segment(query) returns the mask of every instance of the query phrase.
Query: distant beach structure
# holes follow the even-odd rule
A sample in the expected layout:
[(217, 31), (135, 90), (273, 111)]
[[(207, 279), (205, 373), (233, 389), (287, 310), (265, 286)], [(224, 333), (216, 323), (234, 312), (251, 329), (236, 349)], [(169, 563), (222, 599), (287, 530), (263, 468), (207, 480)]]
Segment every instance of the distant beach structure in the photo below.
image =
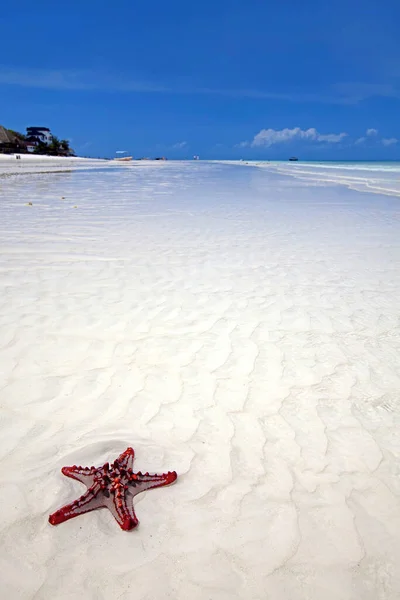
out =
[(52, 141), (53, 137), (49, 128), (45, 127), (26, 127), (26, 139), (28, 152), (34, 152), (35, 148), (41, 143), (42, 144), (49, 145)]
[(17, 152), (26, 152), (26, 145), (25, 141), (21, 138), (19, 134), (0, 125), (0, 153), (5, 154), (9, 154)]
[[(133, 157), (131, 156), (118, 156), (113, 159), (117, 161), (127, 162), (132, 161)], [(127, 153), (127, 151), (122, 151), (118, 150), (120, 151), (116, 151), (116, 154), (119, 155), (123, 155)]]

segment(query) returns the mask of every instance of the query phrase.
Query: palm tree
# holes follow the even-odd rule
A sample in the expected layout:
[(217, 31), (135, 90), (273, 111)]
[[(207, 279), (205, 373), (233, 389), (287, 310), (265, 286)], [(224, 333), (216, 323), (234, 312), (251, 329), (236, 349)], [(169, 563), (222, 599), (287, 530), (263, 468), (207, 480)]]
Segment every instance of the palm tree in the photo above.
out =
[(70, 148), (69, 141), (65, 139), (61, 140), (56, 136), (52, 136), (52, 141), (48, 144), (39, 141), (33, 153), (42, 154), (54, 156), (69, 156), (73, 155), (73, 150)]
[(69, 142), (68, 140), (64, 139), (60, 141), (60, 148), (63, 154), (64, 154), (67, 156), (71, 155), (73, 152), (70, 147)]
[(60, 155), (61, 146), (60, 141), (56, 136), (52, 136), (52, 139), (48, 146), (49, 152), (49, 154), (56, 156)]
[(45, 143), (41, 141), (39, 141), (35, 147), (34, 152), (34, 154), (45, 155), (49, 154), (49, 146)]

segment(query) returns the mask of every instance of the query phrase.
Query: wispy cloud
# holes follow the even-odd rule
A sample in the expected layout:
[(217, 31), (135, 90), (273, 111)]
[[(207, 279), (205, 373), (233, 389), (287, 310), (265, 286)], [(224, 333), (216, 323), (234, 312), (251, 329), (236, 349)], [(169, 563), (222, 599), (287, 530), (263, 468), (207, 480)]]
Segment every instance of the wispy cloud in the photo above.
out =
[(347, 82), (345, 83), (336, 83), (331, 86), (332, 92), (337, 94), (341, 97), (347, 99), (347, 103), (352, 104), (356, 104), (365, 99), (375, 97), (400, 98), (400, 90), (398, 86), (395, 86), (391, 83), (374, 83), (352, 82)]
[(252, 141), (241, 142), (238, 146), (241, 147), (269, 147), (276, 144), (288, 143), (295, 141), (338, 143), (348, 136), (348, 134), (344, 132), (338, 134), (332, 133), (326, 134), (322, 134), (314, 128), (303, 130), (298, 127), (292, 129), (286, 128), (281, 130), (267, 129), (263, 129), (255, 135)]
[(299, 89), (283, 90), (259, 90), (255, 89), (217, 88), (189, 84), (178, 81), (167, 84), (145, 81), (140, 78), (133, 78), (124, 73), (110, 74), (83, 69), (65, 69), (61, 70), (21, 68), (15, 68), (0, 65), (0, 85), (9, 85), (52, 90), (123, 92), (129, 93), (154, 93), (200, 95), (216, 95), (237, 98), (247, 98), (257, 100), (275, 100), (301, 103), (356, 104), (365, 99), (376, 96), (400, 98), (400, 90), (389, 84), (357, 83), (345, 83), (335, 84), (325, 89), (305, 91)]
[(373, 138), (377, 136), (378, 134), (378, 130), (374, 128), (370, 128), (366, 130), (365, 135), (362, 136), (355, 140), (355, 145), (359, 145), (363, 144), (368, 141), (371, 141), (367, 139), (369, 138)]
[(27, 87), (54, 89), (74, 89), (78, 90), (87, 89), (91, 89), (91, 85), (81, 77), (82, 72), (73, 70), (65, 71), (34, 69), (18, 69), (0, 66), (0, 84), (7, 85), (15, 85)]
[(177, 143), (172, 146), (173, 149), (182, 149), (186, 147), (188, 145), (186, 141), (182, 141)]
[(398, 139), (393, 137), (389, 138), (381, 138), (377, 129), (371, 128), (366, 130), (365, 135), (355, 140), (354, 145), (368, 144), (370, 147), (372, 143), (373, 144), (380, 143), (385, 146), (390, 146), (398, 143)]
[[(288, 92), (280, 92), (263, 90), (247, 89), (225, 89), (203, 88), (195, 88), (191, 93), (207, 94), (238, 98), (248, 98), (258, 100), (275, 100), (288, 102), (305, 103), (343, 104), (348, 104), (349, 100), (345, 97), (330, 93), (329, 91), (321, 92), (314, 92), (306, 93), (295, 90)], [(349, 102), (352, 103), (352, 98)]]
[(169, 92), (168, 88), (160, 85), (138, 81), (133, 81), (123, 77), (117, 77), (103, 74), (99, 74), (92, 71), (75, 69), (63, 70), (27, 69), (17, 69), (0, 66), (0, 84), (7, 85), (15, 85), (32, 88), (38, 88), (56, 90), (72, 90), (80, 91), (101, 90), (135, 92)]

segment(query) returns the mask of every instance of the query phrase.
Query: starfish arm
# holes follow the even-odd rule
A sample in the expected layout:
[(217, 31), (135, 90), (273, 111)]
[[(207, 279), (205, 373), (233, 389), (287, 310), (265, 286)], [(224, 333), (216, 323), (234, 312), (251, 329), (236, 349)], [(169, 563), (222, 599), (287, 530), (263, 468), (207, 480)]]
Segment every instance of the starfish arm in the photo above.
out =
[(71, 503), (66, 505), (49, 516), (49, 521), (52, 525), (56, 525), (87, 512), (89, 512), (98, 508), (105, 506), (105, 499), (102, 494), (98, 495), (102, 487), (98, 484), (96, 484), (90, 488), (78, 499)]
[(96, 468), (94, 467), (80, 467), (75, 466), (68, 467), (63, 467), (61, 471), (66, 476), (74, 479), (84, 484), (89, 488), (94, 484), (95, 480)]
[(130, 475), (129, 488), (131, 495), (136, 496), (137, 494), (149, 489), (166, 486), (176, 481), (177, 477), (177, 473), (173, 471), (161, 475), (157, 474), (150, 475), (149, 473), (143, 474), (141, 472), (137, 473), (133, 473)]
[(132, 469), (133, 465), (134, 456), (134, 452), (133, 448), (129, 447), (116, 459), (115, 463), (117, 463), (121, 469), (126, 469), (124, 470)]
[(127, 502), (127, 495), (125, 490), (120, 494), (111, 495), (106, 500), (106, 505), (122, 529), (126, 531), (132, 530), (137, 526), (139, 522), (137, 518), (133, 507), (132, 498), (130, 498), (130, 502)]

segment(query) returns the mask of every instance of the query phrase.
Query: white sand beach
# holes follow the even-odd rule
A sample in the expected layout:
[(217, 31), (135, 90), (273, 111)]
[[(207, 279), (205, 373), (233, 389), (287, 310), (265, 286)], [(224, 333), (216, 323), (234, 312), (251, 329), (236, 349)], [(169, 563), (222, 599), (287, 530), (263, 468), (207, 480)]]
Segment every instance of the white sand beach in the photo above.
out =
[[(71, 160), (72, 171), (15, 176), (1, 156), (0, 181), (0, 486), (0, 563), (3, 597), (12, 600), (131, 600), (394, 600), (400, 597), (400, 222), (398, 197), (348, 189), (332, 174), (329, 181), (299, 179), (273, 169), (213, 163), (164, 163), (115, 167), (93, 161)], [(83, 494), (85, 486), (60, 474), (63, 465), (103, 465), (130, 446), (136, 450), (135, 470), (155, 472), (178, 471), (174, 485), (141, 493), (133, 500), (140, 525), (129, 533), (122, 531), (108, 510), (97, 510), (56, 526), (48, 524), (48, 515)], [(62, 166), (50, 161), (29, 165), (39, 171)]]
[(73, 169), (77, 169), (104, 166), (110, 164), (110, 161), (95, 159), (76, 157), (58, 157), (42, 155), (28, 154), (0, 154), (0, 174), (13, 174), (31, 172), (47, 172), (52, 170)]

